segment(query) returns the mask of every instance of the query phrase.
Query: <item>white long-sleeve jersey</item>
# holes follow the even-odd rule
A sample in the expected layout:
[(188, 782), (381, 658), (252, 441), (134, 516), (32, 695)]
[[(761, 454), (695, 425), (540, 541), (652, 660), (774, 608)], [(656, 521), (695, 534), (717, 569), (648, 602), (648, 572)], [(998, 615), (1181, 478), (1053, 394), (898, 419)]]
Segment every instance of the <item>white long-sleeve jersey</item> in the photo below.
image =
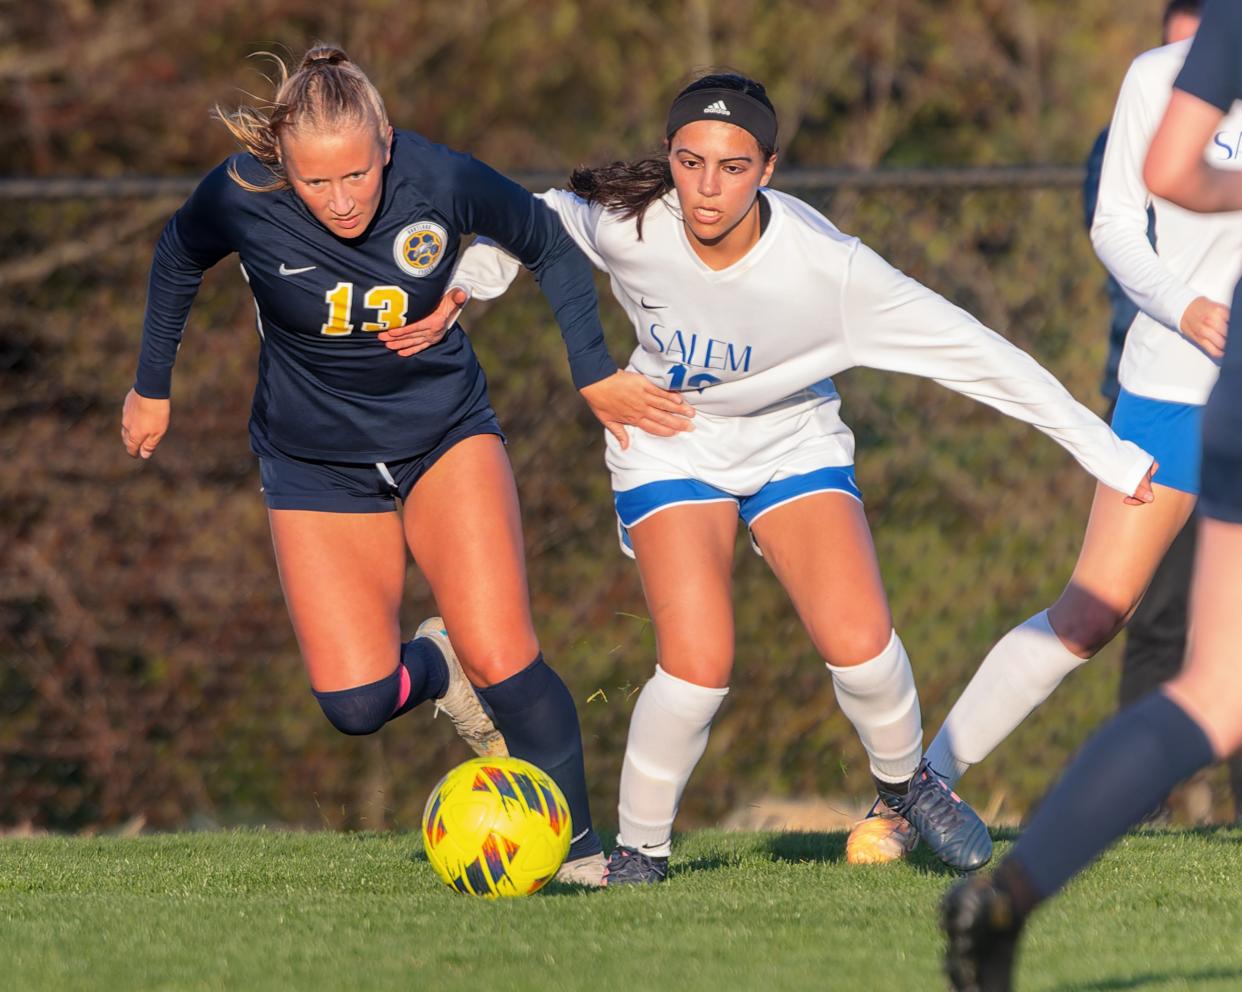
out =
[[(1210, 214), (1194, 213), (1150, 194), (1142, 179), (1143, 164), (1151, 141), (1169, 101), (1173, 84), (1192, 43), (1189, 39), (1146, 52), (1133, 60), (1122, 85), (1109, 131), (1091, 236), (1097, 255), (1140, 309), (1128, 332), (1119, 368), (1119, 383), (1132, 394), (1185, 404), (1204, 404), (1219, 373), (1218, 364), (1179, 331), (1181, 318), (1189, 304), (1200, 295), (1228, 306), (1242, 267), (1242, 212)], [(1220, 125), (1204, 155), (1215, 167), (1242, 168), (1242, 112), (1237, 104)], [(1148, 206), (1155, 212), (1156, 248), (1147, 240)]]
[[(634, 324), (638, 342), (628, 366), (662, 387), (680, 391), (700, 412), (727, 417), (746, 417), (801, 400), (837, 401), (830, 377), (856, 365), (924, 376), (1038, 428), (1066, 448), (1091, 475), (1120, 492), (1133, 494), (1152, 459), (1134, 444), (1121, 440), (1036, 361), (960, 309), (901, 272), (797, 198), (772, 190), (764, 190), (772, 216), (757, 244), (740, 260), (719, 272), (707, 266), (688, 243), (674, 191), (652, 204), (644, 217), (641, 241), (634, 221), (559, 189), (540, 196), (560, 217), (568, 232), (594, 263), (610, 275), (613, 293)], [(477, 241), (464, 255), (451, 282), (482, 300), (502, 294), (518, 273), (518, 262), (491, 244)]]

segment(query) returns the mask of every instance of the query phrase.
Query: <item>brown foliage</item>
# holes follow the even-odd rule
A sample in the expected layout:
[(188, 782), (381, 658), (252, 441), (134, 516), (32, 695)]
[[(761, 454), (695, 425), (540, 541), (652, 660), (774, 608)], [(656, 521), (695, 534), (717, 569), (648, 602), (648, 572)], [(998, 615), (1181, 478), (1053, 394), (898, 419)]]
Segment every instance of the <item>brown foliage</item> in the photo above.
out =
[[(69, 201), (6, 205), (0, 276), (6, 295), (0, 349), (0, 821), (66, 828), (145, 821), (156, 827), (263, 819), (349, 827), (414, 824), (427, 788), (465, 750), (421, 710), (367, 742), (338, 737), (309, 697), (278, 588), (245, 425), (254, 372), (252, 309), (235, 268), (208, 275), (177, 368), (173, 432), (150, 464), (127, 460), (118, 439), (119, 405), (133, 372), (151, 246), (172, 203)], [(836, 2), (477, 0), (425, 5), (376, 0), (336, 7), (290, 0), (179, 4), (60, 2), (5, 7), (0, 33), (0, 161), (9, 174), (202, 173), (231, 149), (207, 108), (267, 89), (244, 55), (283, 44), (297, 54), (316, 37), (342, 42), (384, 92), (392, 118), (506, 168), (554, 168), (642, 153), (656, 145), (667, 99), (696, 64), (725, 63), (764, 78), (782, 116), (783, 162), (810, 166), (1079, 160), (1105, 119), (1128, 58), (1155, 40), (1158, 2), (1116, 20), (1114, 3), (1052, 4), (1005, 0), (977, 4)], [(1050, 442), (923, 382), (851, 372), (839, 382), (860, 446), (859, 472), (899, 627), (911, 651), (931, 728), (993, 638), (1054, 596), (1076, 548), (1090, 484)], [(528, 283), (470, 322), (506, 430), (522, 494), (535, 613), (547, 656), (565, 675), (580, 705), (598, 816), (608, 821), (633, 692), (653, 667), (653, 645), (634, 568), (617, 554), (598, 431), (571, 387), (546, 309)], [(1105, 341), (1099, 271), (1080, 232), (1074, 191), (827, 194), (809, 194), (834, 220), (1038, 355), (1082, 397), (1092, 396)], [(762, 564), (740, 545), (736, 583), (738, 646), (735, 687), (686, 802), (686, 823), (709, 818), (758, 793), (866, 791), (862, 755), (788, 603)], [(1003, 786), (1021, 808), (1111, 702), (1108, 674), (1099, 664), (1076, 680), (970, 780), (980, 793)], [(411, 570), (406, 620), (410, 627), (433, 609), (425, 586)], [(630, 334), (606, 302), (615, 354), (624, 354)]]

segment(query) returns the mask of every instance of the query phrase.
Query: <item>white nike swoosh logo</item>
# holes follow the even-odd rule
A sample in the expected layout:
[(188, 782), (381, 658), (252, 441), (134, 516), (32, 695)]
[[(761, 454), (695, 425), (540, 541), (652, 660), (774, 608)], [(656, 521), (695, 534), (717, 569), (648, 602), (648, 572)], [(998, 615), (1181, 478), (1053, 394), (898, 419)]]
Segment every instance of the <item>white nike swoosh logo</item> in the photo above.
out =
[(284, 263), (280, 263), (279, 272), (282, 276), (289, 276), (303, 273), (317, 269), (315, 265), (298, 268), (288, 268)]

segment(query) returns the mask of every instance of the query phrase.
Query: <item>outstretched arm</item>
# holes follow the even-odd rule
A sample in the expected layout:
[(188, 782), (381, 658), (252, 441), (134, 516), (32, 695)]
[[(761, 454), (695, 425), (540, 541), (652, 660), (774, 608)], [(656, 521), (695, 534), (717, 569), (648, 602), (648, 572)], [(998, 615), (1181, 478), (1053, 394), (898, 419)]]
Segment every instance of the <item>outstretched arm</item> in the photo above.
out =
[(1029, 356), (964, 311), (897, 270), (860, 242), (854, 252), (842, 299), (842, 323), (854, 364), (923, 376), (1035, 427), (1062, 445), (1091, 475), (1135, 502), (1150, 502), (1151, 456), (1132, 443), (1118, 438), (1101, 420), (1069, 394), (1058, 380)]

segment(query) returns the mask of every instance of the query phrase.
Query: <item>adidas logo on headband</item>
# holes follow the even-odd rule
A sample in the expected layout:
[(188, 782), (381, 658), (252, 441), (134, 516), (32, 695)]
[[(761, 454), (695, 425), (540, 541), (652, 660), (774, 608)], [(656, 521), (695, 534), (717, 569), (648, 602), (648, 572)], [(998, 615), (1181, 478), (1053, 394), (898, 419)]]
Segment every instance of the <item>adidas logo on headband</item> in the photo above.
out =
[(704, 106), (702, 113), (719, 114), (725, 116), (731, 116), (729, 109), (723, 100), (718, 100), (705, 107)]

